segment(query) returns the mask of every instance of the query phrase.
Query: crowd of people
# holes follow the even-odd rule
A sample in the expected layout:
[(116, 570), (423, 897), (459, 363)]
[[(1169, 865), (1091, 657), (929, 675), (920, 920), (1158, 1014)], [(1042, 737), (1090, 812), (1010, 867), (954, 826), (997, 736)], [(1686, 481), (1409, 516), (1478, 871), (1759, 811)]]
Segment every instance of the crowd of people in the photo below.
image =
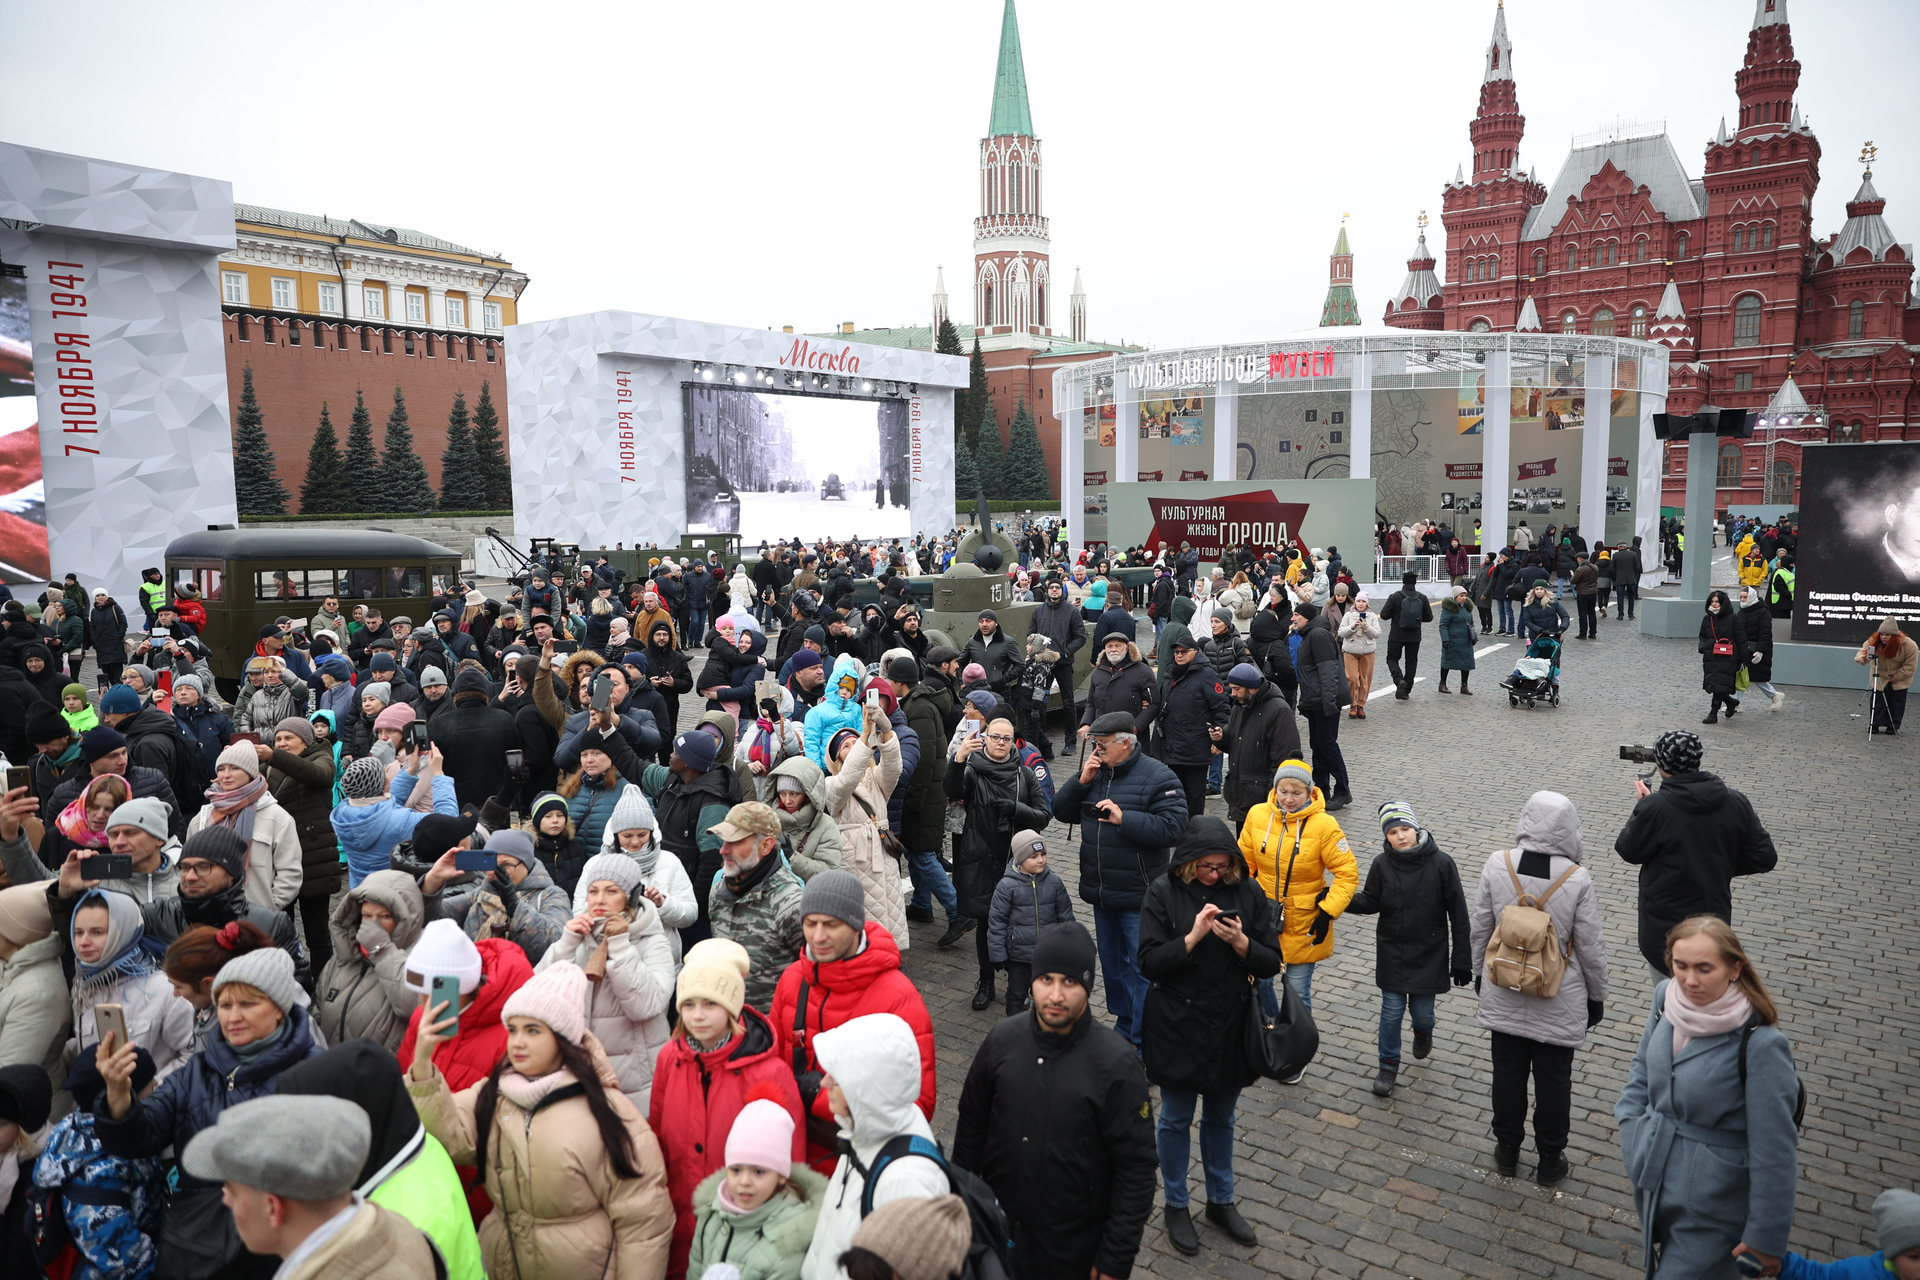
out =
[[(1197, 1255), (1203, 1224), (1245, 1247), (1261, 1242), (1235, 1195), (1236, 1112), (1242, 1091), (1275, 1071), (1248, 1050), (1249, 1029), (1312, 1018), (1314, 976), (1347, 913), (1376, 915), (1377, 1095), (1402, 1087), (1406, 1020), (1415, 1061), (1435, 1053), (1437, 999), (1470, 986), (1489, 1045), (1495, 1167), (1516, 1176), (1530, 1116), (1537, 1182), (1567, 1176), (1574, 1056), (1606, 1013), (1609, 983), (1599, 901), (1572, 801), (1538, 790), (1472, 885), (1403, 798), (1369, 813), (1366, 868), (1339, 815), (1355, 803), (1337, 737), (1341, 719), (1363, 717), (1377, 646), (1404, 700), (1427, 625), (1440, 631), (1441, 690), (1469, 694), (1474, 625), (1518, 578), (1528, 603), (1501, 618), (1557, 636), (1569, 620), (1547, 593), (1586, 594), (1637, 552), (1558, 539), (1493, 554), (1436, 608), (1412, 580), (1374, 608), (1333, 548), (1293, 547), (1202, 566), (1191, 546), (1069, 558), (1058, 528), (1031, 527), (1006, 569), (1021, 623), (986, 609), (956, 646), (927, 633), (905, 576), (949, 565), (958, 540), (769, 546), (749, 564), (661, 554), (632, 582), (606, 564), (538, 565), (500, 601), (448, 582), (422, 625), (337, 601), (266, 627), (231, 699), (206, 670), (194, 600), (142, 586), (150, 640), (90, 692), (38, 637), (47, 621), (9, 612), (0, 660), (31, 692), (0, 710), (8, 760), (27, 762), (0, 805), (0, 1265), (9, 1277), (508, 1277), (520, 1280), (950, 1280), (961, 1275), (1127, 1279), (1160, 1193), (1166, 1240)], [(1640, 947), (1660, 984), (1616, 1112), (1652, 1275), (1720, 1275), (1749, 1252), (1765, 1274), (1824, 1274), (1790, 1252), (1799, 1087), (1778, 1008), (1732, 927), (1734, 880), (1773, 869), (1774, 845), (1743, 795), (1703, 768), (1700, 738), (1669, 731), (1616, 852), (1640, 868)], [(976, 940), (975, 1011), (1004, 1008), (970, 1053), (950, 1148), (931, 1129), (939, 1088), (934, 1020), (902, 961), (938, 903), (939, 948)], [(1888, 1269), (1920, 1270), (1915, 1205), (1890, 1191), (1881, 1234)], [(1052, 824), (1077, 848), (1077, 866), (1051, 865)], [(1114, 570), (1141, 565), (1152, 577), (1136, 600)], [(1205, 1204), (1189, 1202), (1194, 1125)], [(1084, 690), (1073, 659), (1095, 654)]]

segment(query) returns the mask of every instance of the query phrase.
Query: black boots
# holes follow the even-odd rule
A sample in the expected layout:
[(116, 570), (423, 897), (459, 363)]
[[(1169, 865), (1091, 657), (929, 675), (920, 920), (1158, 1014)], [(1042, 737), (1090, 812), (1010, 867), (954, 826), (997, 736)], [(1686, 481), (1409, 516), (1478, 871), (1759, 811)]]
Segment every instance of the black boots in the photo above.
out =
[(1452, 691), (1448, 686), (1446, 673), (1444, 671), (1441, 680), (1436, 690), (1442, 694), (1450, 694)]
[(1536, 1183), (1542, 1186), (1551, 1186), (1561, 1181), (1571, 1169), (1563, 1151), (1540, 1152), (1536, 1173)]
[(1460, 674), (1460, 682), (1459, 693), (1463, 696), (1473, 696), (1469, 687), (1469, 682), (1470, 672), (1462, 671)]
[(1516, 1176), (1519, 1153), (1519, 1145), (1496, 1142), (1494, 1159), (1497, 1171), (1504, 1176), (1511, 1177)]
[(1206, 1219), (1224, 1232), (1237, 1243), (1249, 1247), (1257, 1245), (1258, 1239), (1252, 1228), (1239, 1213), (1233, 1204), (1218, 1205), (1210, 1203), (1205, 1208)]
[(994, 979), (990, 976), (983, 979), (978, 986), (972, 998), (971, 1007), (975, 1012), (985, 1010), (996, 1000), (996, 989)]
[(1379, 1068), (1372, 1086), (1373, 1095), (1384, 1098), (1391, 1096), (1395, 1087), (1397, 1076), (1397, 1066), (1388, 1065), (1383, 1063)]
[(1343, 809), (1352, 803), (1352, 798), (1350, 792), (1347, 788), (1341, 787), (1335, 789), (1332, 795), (1325, 800), (1325, 811), (1331, 813)]
[(1169, 1243), (1179, 1252), (1187, 1256), (1197, 1255), (1200, 1249), (1200, 1242), (1188, 1209), (1168, 1206), (1164, 1211), (1164, 1224)]
[(947, 929), (936, 943), (937, 947), (943, 949), (953, 946), (975, 927), (976, 921), (969, 917), (961, 917), (950, 921)]
[(1413, 1057), (1423, 1060), (1427, 1058), (1431, 1052), (1433, 1040), (1433, 1033), (1432, 1029), (1424, 1030), (1416, 1028), (1414, 1032), (1413, 1047)]

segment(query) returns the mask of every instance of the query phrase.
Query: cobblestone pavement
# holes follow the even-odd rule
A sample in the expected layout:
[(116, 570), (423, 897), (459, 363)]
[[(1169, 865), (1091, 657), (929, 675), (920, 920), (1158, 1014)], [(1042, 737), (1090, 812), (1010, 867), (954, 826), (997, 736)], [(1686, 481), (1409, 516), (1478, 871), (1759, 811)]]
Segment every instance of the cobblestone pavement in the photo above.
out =
[[(1619, 743), (1649, 743), (1666, 728), (1698, 726), (1707, 706), (1692, 642), (1652, 638), (1609, 616), (1596, 642), (1569, 641), (1559, 709), (1511, 710), (1498, 688), (1519, 646), (1483, 651), (1471, 698), (1436, 693), (1437, 636), (1428, 635), (1412, 700), (1375, 695), (1366, 721), (1341, 721), (1356, 803), (1342, 816), (1364, 869), (1380, 842), (1373, 812), (1386, 799), (1405, 799), (1458, 862), (1470, 890), (1488, 853), (1509, 846), (1520, 807), (1535, 789), (1561, 790), (1576, 802), (1607, 923), (1611, 987), (1606, 1016), (1575, 1061), (1572, 1175), (1551, 1191), (1530, 1182), (1533, 1152), (1523, 1151), (1520, 1180), (1500, 1177), (1490, 1164), (1488, 1034), (1476, 1026), (1470, 989), (1441, 998), (1433, 1056), (1406, 1064), (1390, 1100), (1371, 1095), (1378, 1010), (1371, 917), (1337, 923), (1335, 952), (1314, 979), (1322, 1052), (1299, 1087), (1262, 1082), (1241, 1095), (1235, 1152), (1238, 1202), (1262, 1240), (1248, 1250), (1201, 1223), (1202, 1254), (1186, 1260), (1164, 1241), (1157, 1205), (1136, 1268), (1156, 1276), (1414, 1277), (1639, 1276), (1639, 1230), (1611, 1115), (1651, 1003), (1651, 976), (1635, 945), (1635, 874), (1611, 849), (1631, 809), (1634, 766), (1616, 759)], [(1760, 708), (1699, 731), (1707, 744), (1704, 766), (1749, 795), (1780, 849), (1779, 869), (1735, 884), (1735, 923), (1779, 1003), (1808, 1097), (1793, 1248), (1819, 1260), (1872, 1250), (1871, 1200), (1884, 1186), (1920, 1186), (1920, 1109), (1907, 1090), (1920, 1044), (1920, 1001), (1915, 1001), (1917, 760), (1911, 737), (1868, 739), (1859, 693), (1794, 688), (1779, 714)], [(939, 1064), (938, 1135), (950, 1138), (963, 1075), (1001, 1005), (973, 1014), (973, 940), (943, 952), (933, 946), (945, 922), (915, 926), (906, 965), (935, 1019)], [(1068, 889), (1078, 889), (1077, 846), (1057, 822), (1046, 832)], [(1196, 1158), (1190, 1181), (1196, 1202), (1205, 1199)]]

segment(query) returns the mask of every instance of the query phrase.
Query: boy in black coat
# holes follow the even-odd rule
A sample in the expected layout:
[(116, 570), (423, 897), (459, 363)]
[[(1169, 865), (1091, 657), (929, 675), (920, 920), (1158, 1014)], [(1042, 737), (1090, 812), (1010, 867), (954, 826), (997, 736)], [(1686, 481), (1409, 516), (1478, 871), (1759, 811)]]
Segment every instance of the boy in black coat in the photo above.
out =
[[(1403, 802), (1389, 801), (1378, 810), (1386, 847), (1371, 862), (1364, 887), (1351, 900), (1347, 912), (1380, 915), (1376, 938), (1376, 980), (1383, 993), (1379, 1037), (1379, 1069), (1372, 1091), (1383, 1098), (1392, 1094), (1400, 1066), (1401, 1019), (1410, 1008), (1414, 1029), (1414, 1057), (1423, 1060), (1431, 1051), (1437, 994), (1472, 981), (1467, 907), (1456, 863), (1418, 825), (1412, 809)], [(1452, 929), (1451, 962), (1446, 939), (1449, 921)]]

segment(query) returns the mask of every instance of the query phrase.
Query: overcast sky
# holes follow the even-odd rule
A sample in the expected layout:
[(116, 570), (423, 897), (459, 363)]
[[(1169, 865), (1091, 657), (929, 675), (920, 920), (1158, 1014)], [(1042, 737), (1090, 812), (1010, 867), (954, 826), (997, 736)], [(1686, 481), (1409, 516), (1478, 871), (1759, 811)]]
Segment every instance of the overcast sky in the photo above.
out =
[[(231, 179), (237, 201), (408, 226), (507, 257), (530, 275), (523, 320), (620, 307), (752, 326), (925, 323), (936, 264), (944, 264), (955, 318), (968, 320), (978, 141), (988, 119), (1003, 0), (395, 5), (350, 10), (292, 5), (0, 0), (0, 26), (12, 56), (0, 88), (0, 135), (18, 143)], [(1019, 18), (1035, 126), (1043, 144), (1059, 317), (1075, 266), (1083, 267), (1093, 337), (1158, 345), (1256, 339), (1316, 323), (1341, 212), (1349, 211), (1360, 312), (1374, 322), (1403, 274), (1420, 209), (1438, 219), (1441, 186), (1466, 159), (1493, 0), (1185, 4), (1100, 0), (1021, 0)], [(1744, 53), (1753, 0), (1513, 0), (1507, 12), (1526, 133), (1520, 156), (1551, 187), (1573, 136), (1622, 118), (1663, 118), (1692, 177), (1722, 116), (1738, 119), (1733, 77)], [(1803, 75), (1797, 101), (1825, 150), (1815, 233), (1838, 230), (1867, 138), (1880, 145), (1875, 181), (1902, 242), (1920, 241), (1920, 139), (1913, 84), (1920, 61), (1920, 5), (1913, 0), (1790, 0)]]

